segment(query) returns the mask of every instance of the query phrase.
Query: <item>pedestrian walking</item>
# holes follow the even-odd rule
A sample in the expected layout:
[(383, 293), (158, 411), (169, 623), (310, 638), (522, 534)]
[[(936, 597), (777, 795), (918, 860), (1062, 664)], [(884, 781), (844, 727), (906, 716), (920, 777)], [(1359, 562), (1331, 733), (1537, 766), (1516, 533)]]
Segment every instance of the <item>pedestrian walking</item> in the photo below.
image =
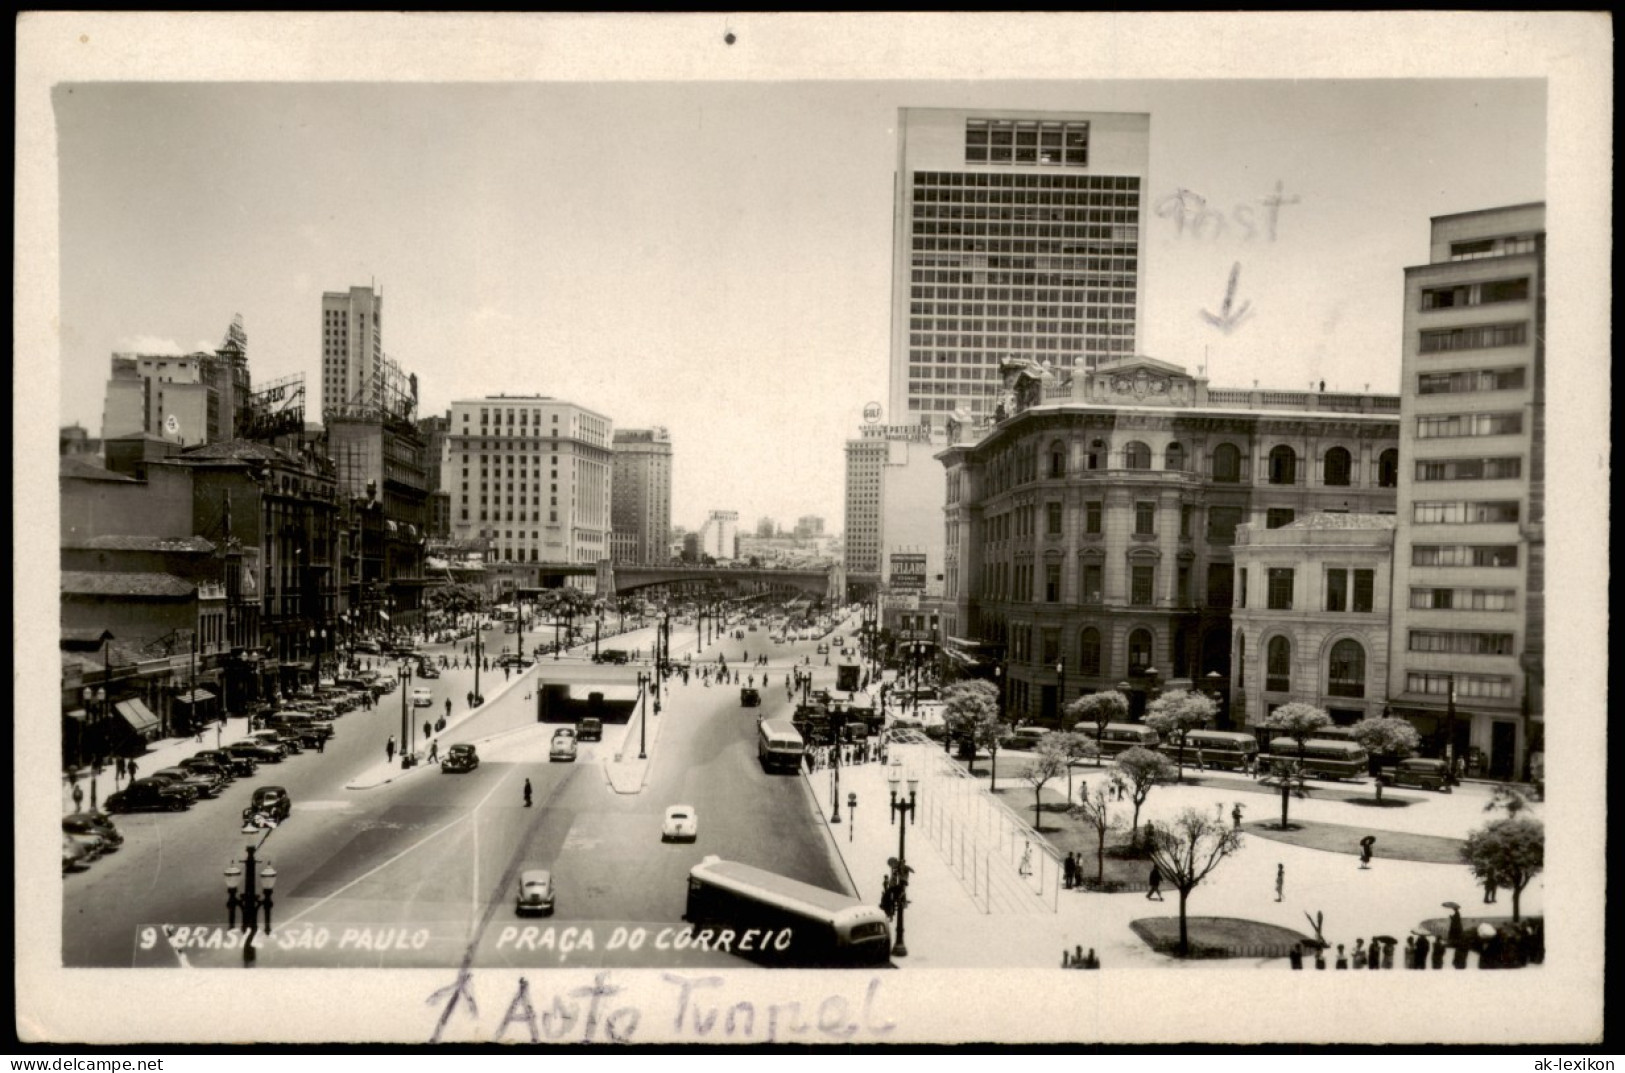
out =
[(533, 792), (530, 780), (526, 777), (523, 787), (523, 793), (524, 807), (528, 808), (532, 807), (532, 798)]
[(1362, 938), (1358, 938), (1352, 953), (1352, 968), (1356, 970), (1363, 970), (1367, 968), (1367, 958), (1365, 948), (1365, 940)]
[(1282, 902), (1284, 895), (1284, 863), (1278, 863), (1275, 882), (1276, 902)]
[(134, 780), (137, 776), (137, 766), (136, 761), (132, 758), (127, 761), (126, 765), (127, 775), (129, 779)]
[(1498, 884), (1494, 875), (1486, 878), (1484, 885), (1485, 892), (1483, 900), (1485, 904), (1493, 904), (1497, 902)]
[(474, 695), (471, 689), (466, 695), (467, 705), (471, 709), (474, 704)]
[(1243, 809), (1241, 803), (1235, 803), (1231, 813), (1234, 830), (1240, 830)]
[(1373, 845), (1376, 837), (1368, 835), (1361, 839), (1360, 866), (1361, 869), (1369, 869), (1373, 854)]
[(1453, 948), (1463, 946), (1464, 928), (1461, 913), (1461, 908), (1459, 904), (1454, 902), (1445, 902), (1442, 906), (1452, 911), (1448, 926), (1448, 944)]
[(326, 737), (325, 733), (317, 736), (316, 741), (316, 749), (319, 754), (324, 753), (325, 749)]
[(1154, 863), (1148, 877), (1149, 889), (1146, 896), (1148, 900), (1164, 901), (1164, 899), (1160, 889), (1163, 877), (1159, 866)]
[(1073, 889), (1075, 880), (1076, 868), (1076, 860), (1073, 852), (1069, 852), (1063, 862), (1064, 880), (1065, 889)]
[(388, 739), (386, 745), (386, 762), (392, 762), (396, 747), (396, 743), (395, 738), (391, 735)]
[(1435, 939), (1431, 948), (1431, 968), (1435, 970), (1440, 970), (1443, 968), (1446, 951), (1446, 945), (1443, 939)]
[(1018, 870), (1018, 874), (1023, 877), (1030, 877), (1032, 873), (1032, 864), (1031, 857), (1032, 853), (1030, 841), (1024, 843), (1024, 849)]
[(445, 717), (449, 720), (451, 714), (452, 704), (449, 696), (445, 701)]
[(121, 780), (125, 774), (125, 762), (124, 757), (120, 756), (116, 758), (115, 769), (115, 781)]
[(1415, 969), (1416, 947), (1416, 939), (1414, 935), (1408, 935), (1406, 939), (1403, 966), (1406, 969)]
[(72, 787), (71, 795), (73, 799), (76, 812), (82, 811), (84, 793), (82, 788), (75, 782)]
[(426, 741), (431, 737), (432, 731), (432, 722), (426, 719), (423, 725), (423, 735)]

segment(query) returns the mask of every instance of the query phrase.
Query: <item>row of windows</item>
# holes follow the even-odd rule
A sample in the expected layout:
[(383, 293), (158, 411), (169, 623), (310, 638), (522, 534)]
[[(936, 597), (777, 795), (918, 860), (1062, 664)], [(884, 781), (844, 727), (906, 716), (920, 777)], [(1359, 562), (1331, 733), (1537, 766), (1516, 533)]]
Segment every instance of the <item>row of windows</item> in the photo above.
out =
[(965, 159), (967, 164), (1004, 163), (1084, 167), (1088, 164), (1089, 122), (1031, 121), (968, 119), (965, 132)]
[[(915, 288), (910, 308), (912, 314), (948, 311), (956, 315), (961, 312), (969, 314), (985, 308), (997, 310), (1000, 316), (1011, 307), (1000, 303), (1090, 303), (1103, 304), (1131, 302), (1132, 283), (1115, 284), (1094, 290), (1058, 287), (1059, 277), (1035, 272), (1033, 285), (1008, 287), (935, 285)], [(1113, 287), (1126, 287), (1131, 294), (1114, 293)], [(1063, 306), (1069, 311), (1082, 307), (1073, 304)], [(1079, 315), (1068, 311), (1069, 317)]]
[(1527, 342), (1527, 321), (1503, 324), (1424, 330), (1420, 333), (1420, 353), (1427, 354), (1520, 345)]
[(1449, 259), (1453, 261), (1472, 260), (1493, 257), (1531, 253), (1535, 251), (1537, 242), (1534, 235), (1521, 235), (1453, 242), (1450, 247)]
[[(1342, 639), (1333, 646), (1328, 656), (1327, 691), (1329, 695), (1345, 697), (1363, 697), (1365, 692), (1365, 655), (1363, 646), (1351, 639)], [(1265, 690), (1271, 692), (1291, 692), (1291, 641), (1283, 635), (1275, 635), (1266, 645), (1266, 667)]]
[(1416, 463), (1416, 480), (1420, 482), (1448, 480), (1513, 479), (1521, 477), (1521, 457), (1503, 457), (1502, 458), (1468, 459), (1420, 460)]
[(1513, 695), (1513, 683), (1511, 677), (1421, 672), (1407, 673), (1406, 692), (1440, 696), (1449, 696), (1453, 683), (1456, 696), (1471, 698), (1510, 699)]
[(1113, 275), (1099, 274), (1097, 278), (1078, 278), (1072, 273), (1060, 273), (1038, 264), (1047, 258), (1025, 258), (1023, 264), (991, 270), (984, 264), (970, 263), (986, 259), (973, 257), (931, 258), (915, 257), (911, 272), (911, 298), (925, 299), (941, 295), (944, 288), (957, 290), (1002, 288), (991, 297), (1025, 298), (1025, 290), (1010, 290), (1061, 286), (1078, 293), (1090, 294), (1089, 288), (1133, 292), (1137, 286), (1137, 277), (1131, 274)]
[[(999, 237), (960, 237), (957, 227), (943, 229), (940, 234), (936, 228), (917, 225), (910, 246), (914, 253), (945, 252), (969, 252), (983, 254), (1052, 254), (1057, 252), (1056, 242), (1063, 239), (1060, 225), (1052, 227), (1056, 234), (1047, 238)], [(1130, 250), (1123, 250), (1124, 257), (1082, 257), (1062, 258), (1063, 263), (1046, 266), (1052, 271), (1079, 273), (1133, 273), (1137, 268), (1137, 259)], [(987, 269), (1039, 267), (1022, 263), (1001, 264), (998, 256), (988, 258)], [(997, 273), (993, 271), (987, 282), (998, 284)], [(1013, 283), (1024, 282), (1014, 277), (1002, 281)], [(1077, 279), (1067, 279), (1063, 276), (1063, 282), (1078, 283)]]
[(1517, 278), (1455, 285), (1436, 288), (1425, 288), (1421, 294), (1421, 307), (1423, 311), (1469, 307), (1511, 301), (1523, 301), (1529, 298), (1529, 277)]
[(1519, 503), (1515, 501), (1418, 501), (1413, 504), (1413, 519), (1416, 524), (1468, 524), (1517, 522), (1519, 515)]
[(1425, 545), (1419, 544), (1412, 547), (1412, 566), (1455, 567), (1484, 567), (1509, 568), (1518, 566), (1518, 545)]
[[(1322, 485), (1347, 486), (1352, 483), (1353, 456), (1345, 447), (1331, 447), (1322, 457)], [(1230, 443), (1220, 443), (1213, 450), (1210, 476), (1217, 481), (1239, 481), (1243, 467), (1240, 449)], [(1269, 483), (1274, 484), (1296, 484), (1298, 475), (1296, 451), (1288, 445), (1278, 445), (1269, 453)], [(1150, 448), (1141, 441), (1131, 441), (1122, 448), (1122, 469), (1142, 471), (1152, 469), (1153, 456)], [(1057, 440), (1048, 447), (1046, 476), (1051, 479), (1065, 478), (1068, 470), (1068, 447)], [(1379, 487), (1397, 486), (1398, 451), (1392, 448), (1382, 452), (1379, 461)], [(1175, 442), (1168, 445), (1163, 452), (1163, 470), (1184, 472), (1187, 462), (1186, 451), (1182, 444)], [(1108, 455), (1105, 440), (1093, 440), (1084, 456), (1085, 471), (1099, 470)], [(990, 466), (990, 494), (1001, 492), (1000, 458)]]
[(1460, 393), (1522, 389), (1525, 385), (1525, 369), (1523, 365), (1479, 370), (1418, 374), (1418, 392), (1422, 395)]
[(974, 191), (987, 190), (990, 194), (999, 195), (1018, 190), (1053, 192), (1074, 191), (1139, 191), (1141, 179), (1132, 176), (1078, 175), (1046, 175), (964, 172), (919, 171), (913, 173), (916, 190), (933, 187), (963, 188)]
[(1417, 439), (1439, 438), (1452, 438), (1515, 434), (1522, 432), (1522, 414), (1518, 412), (1442, 415), (1418, 417)]
[(1514, 654), (1514, 635), (1510, 633), (1455, 631), (1411, 630), (1408, 636), (1408, 649), (1413, 652), (1505, 656)]
[[(516, 518), (513, 511), (501, 512), (489, 512), (482, 510), (478, 512), (478, 520), (482, 522), (503, 520), (508, 521), (526, 521), (525, 512), (521, 511)], [(470, 520), (470, 511), (468, 507), (462, 507), (460, 511), (460, 520), (466, 522)], [(549, 510), (548, 522), (556, 524), (558, 521), (558, 510)], [(534, 523), (540, 522), (540, 511), (532, 511), (528, 520)]]
[(1461, 589), (1412, 587), (1410, 597), (1410, 608), (1421, 610), (1450, 610), (1517, 611), (1517, 591), (1513, 589)]
[[(1027, 330), (1052, 334), (1062, 332), (1105, 331), (1112, 322), (1133, 321), (1133, 309), (1127, 306), (1108, 309), (1091, 307), (1088, 315), (1063, 313), (1060, 307), (1039, 305), (986, 307), (986, 318), (943, 314), (912, 316), (909, 325), (911, 332), (944, 332), (1005, 333)], [(1067, 307), (1080, 310), (1084, 307)], [(916, 345), (923, 341), (915, 339)]]

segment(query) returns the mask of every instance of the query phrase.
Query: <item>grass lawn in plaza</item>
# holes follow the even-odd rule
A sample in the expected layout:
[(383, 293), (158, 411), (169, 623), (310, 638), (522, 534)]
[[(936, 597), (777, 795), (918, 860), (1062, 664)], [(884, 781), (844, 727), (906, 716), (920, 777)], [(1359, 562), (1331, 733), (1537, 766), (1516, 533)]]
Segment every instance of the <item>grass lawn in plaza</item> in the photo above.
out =
[(1277, 818), (1243, 824), (1243, 832), (1259, 837), (1322, 851), (1359, 856), (1360, 839), (1374, 835), (1374, 868), (1383, 858), (1428, 863), (1459, 865), (1463, 862), (1460, 853), (1464, 840), (1424, 834), (1372, 829), (1292, 819), (1288, 830), (1280, 830)]
[[(1257, 921), (1226, 917), (1188, 916), (1187, 921), (1188, 952), (1185, 956), (1193, 958), (1238, 958), (1286, 957), (1292, 947), (1300, 943), (1313, 944), (1313, 939), (1291, 929)], [(1179, 919), (1175, 916), (1135, 919), (1130, 926), (1132, 931), (1157, 952), (1172, 957), (1178, 957)]]

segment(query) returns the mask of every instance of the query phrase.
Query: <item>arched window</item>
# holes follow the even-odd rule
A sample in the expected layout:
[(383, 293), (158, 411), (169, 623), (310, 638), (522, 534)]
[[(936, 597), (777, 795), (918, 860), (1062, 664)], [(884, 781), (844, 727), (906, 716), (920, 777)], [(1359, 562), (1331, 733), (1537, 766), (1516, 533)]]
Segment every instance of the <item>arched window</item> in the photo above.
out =
[(1151, 452), (1145, 443), (1134, 441), (1126, 445), (1124, 449), (1124, 468), (1132, 470), (1150, 470)]
[(1212, 457), (1212, 480), (1220, 482), (1239, 482), (1241, 469), (1239, 448), (1229, 443), (1221, 443), (1214, 449)]
[(1397, 487), (1399, 466), (1399, 453), (1394, 447), (1383, 451), (1379, 457), (1378, 472), (1378, 486), (1384, 488), (1390, 488)]
[(1086, 469), (1093, 470), (1101, 468), (1101, 460), (1107, 448), (1102, 440), (1097, 439), (1090, 442), (1086, 456)]
[(1359, 698), (1365, 696), (1365, 655), (1362, 645), (1351, 639), (1344, 639), (1333, 646), (1329, 659), (1328, 692), (1331, 696)]
[(1349, 451), (1341, 447), (1333, 447), (1325, 453), (1324, 460), (1323, 483), (1328, 486), (1348, 486), (1351, 482), (1352, 463)]
[(1278, 634), (1267, 643), (1265, 690), (1273, 692), (1290, 692), (1291, 664), (1291, 644), (1287, 637)]
[(1128, 652), (1129, 674), (1140, 675), (1153, 665), (1153, 640), (1151, 632), (1145, 629), (1137, 629), (1130, 633), (1128, 640)]
[(1079, 665), (1081, 674), (1088, 676), (1097, 676), (1102, 674), (1100, 636), (1098, 630), (1086, 627), (1080, 634)]
[(1245, 635), (1239, 629), (1236, 633), (1235, 646), (1235, 663), (1237, 680), (1236, 684), (1238, 688), (1244, 689), (1246, 685), (1245, 671), (1246, 667), (1245, 656)]
[(1180, 471), (1184, 469), (1185, 453), (1182, 445), (1176, 442), (1168, 445), (1165, 452), (1165, 469), (1169, 471)]
[(1055, 441), (1049, 447), (1049, 477), (1054, 478), (1063, 478), (1066, 474), (1066, 447), (1061, 441)]
[(1296, 461), (1295, 451), (1289, 446), (1282, 444), (1272, 449), (1269, 455), (1269, 483), (1275, 485), (1288, 485), (1296, 483), (1295, 465)]

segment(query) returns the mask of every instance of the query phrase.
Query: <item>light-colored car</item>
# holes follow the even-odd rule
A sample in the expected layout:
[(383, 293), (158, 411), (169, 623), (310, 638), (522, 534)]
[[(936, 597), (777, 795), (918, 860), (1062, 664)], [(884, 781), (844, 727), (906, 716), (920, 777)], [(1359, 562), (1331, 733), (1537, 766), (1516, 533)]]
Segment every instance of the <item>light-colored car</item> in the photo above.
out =
[(527, 870), (520, 874), (516, 904), (516, 914), (523, 915), (530, 913), (552, 914), (555, 906), (555, 894), (551, 874), (548, 870)]
[(662, 829), (662, 841), (695, 841), (697, 837), (697, 812), (692, 805), (674, 805), (666, 809)]
[(415, 687), (412, 691), (411, 698), (413, 707), (430, 707), (433, 703), (432, 691), (426, 687)]
[(556, 736), (553, 740), (550, 747), (550, 762), (573, 762), (577, 755), (577, 744), (573, 732), (567, 736)]
[(578, 737), (577, 730), (572, 727), (562, 727), (554, 731), (553, 738), (555, 742), (562, 738), (568, 738), (573, 740)]

